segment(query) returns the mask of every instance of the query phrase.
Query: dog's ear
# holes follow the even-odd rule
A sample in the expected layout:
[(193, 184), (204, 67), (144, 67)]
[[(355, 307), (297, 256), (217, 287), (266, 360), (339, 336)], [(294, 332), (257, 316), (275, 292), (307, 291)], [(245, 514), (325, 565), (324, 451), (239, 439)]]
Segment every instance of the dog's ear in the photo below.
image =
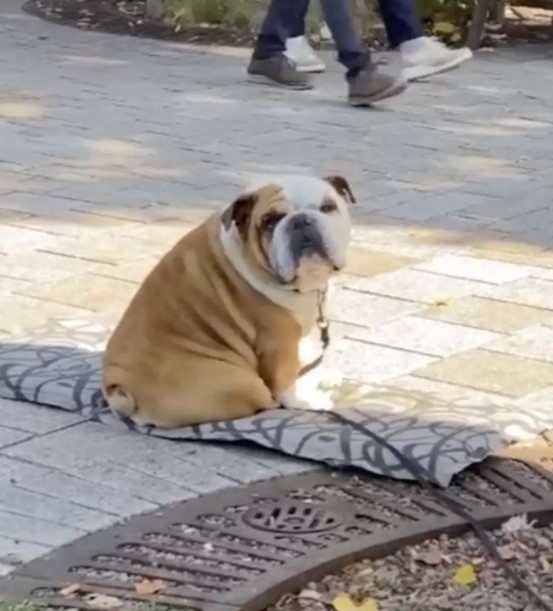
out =
[(324, 180), (334, 187), (337, 192), (349, 203), (356, 203), (356, 200), (347, 181), (344, 177), (337, 175), (327, 176)]
[(241, 235), (245, 235), (249, 222), (250, 217), (254, 206), (257, 201), (258, 197), (257, 193), (253, 192), (254, 193), (246, 193), (239, 196), (223, 213), (221, 219), (226, 230), (229, 230), (233, 222), (235, 223), (237, 228)]

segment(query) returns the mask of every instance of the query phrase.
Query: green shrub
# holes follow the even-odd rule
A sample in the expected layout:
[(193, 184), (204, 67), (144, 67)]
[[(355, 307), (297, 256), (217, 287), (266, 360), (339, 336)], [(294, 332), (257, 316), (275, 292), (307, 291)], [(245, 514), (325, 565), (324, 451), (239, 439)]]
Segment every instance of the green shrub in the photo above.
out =
[(171, 25), (189, 26), (201, 24), (220, 25), (240, 28), (249, 27), (255, 14), (263, 7), (263, 3), (258, 0), (166, 0), (165, 7), (165, 19)]
[[(188, 27), (201, 24), (257, 30), (264, 15), (269, 0), (164, 0), (165, 20), (168, 24), (177, 27)], [(420, 17), (432, 23), (436, 34), (451, 38), (460, 37), (468, 24), (475, 0), (414, 0)], [(376, 0), (350, 0), (356, 27), (363, 36), (369, 35), (379, 20), (376, 8)], [(319, 1), (312, 0), (307, 19), (307, 31), (317, 36), (322, 18)]]
[[(201, 24), (251, 29), (256, 30), (259, 26), (266, 10), (269, 0), (165, 0), (165, 21), (172, 26), (188, 27)], [(313, 0), (310, 5), (307, 21), (307, 28), (309, 32), (317, 32), (321, 19), (319, 2)]]

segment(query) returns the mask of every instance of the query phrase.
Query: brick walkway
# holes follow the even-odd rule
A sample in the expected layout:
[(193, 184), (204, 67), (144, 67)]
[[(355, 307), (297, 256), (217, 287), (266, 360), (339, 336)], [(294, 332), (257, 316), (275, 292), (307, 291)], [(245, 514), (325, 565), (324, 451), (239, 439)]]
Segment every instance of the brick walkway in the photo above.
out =
[[(333, 357), (344, 370), (372, 381), (391, 380), (399, 386), (430, 391), (446, 399), (466, 395), (516, 403), (553, 397), (553, 253), (546, 250), (553, 240), (553, 144), (553, 48), (544, 46), (481, 54), (461, 71), (411, 88), (404, 96), (374, 112), (353, 111), (345, 105), (342, 75), (334, 64), (315, 92), (293, 93), (250, 85), (244, 79), (245, 51), (216, 48), (200, 50), (169, 44), (81, 32), (36, 20), (19, 12), (16, 0), (3, 0), (0, 18), (0, 330), (5, 336), (38, 326), (53, 316), (87, 316), (91, 311), (115, 321), (146, 271), (185, 230), (237, 193), (239, 186), (257, 174), (303, 170), (310, 173), (341, 172), (348, 176), (360, 201), (355, 210), (356, 230), (350, 268), (337, 295), (333, 311), (342, 340)], [(67, 414), (0, 402), (0, 571), (115, 520), (174, 500), (281, 473), (310, 469), (311, 465), (245, 449), (176, 444), (117, 433)]]

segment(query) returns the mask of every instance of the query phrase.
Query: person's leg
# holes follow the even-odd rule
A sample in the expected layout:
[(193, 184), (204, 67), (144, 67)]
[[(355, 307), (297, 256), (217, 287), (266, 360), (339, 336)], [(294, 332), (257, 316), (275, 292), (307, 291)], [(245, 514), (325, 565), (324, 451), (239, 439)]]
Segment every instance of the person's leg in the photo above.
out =
[(354, 28), (350, 9), (349, 0), (320, 0), (325, 21), (332, 34), (338, 53), (338, 60), (346, 67), (349, 90), (348, 98), (351, 105), (358, 106), (368, 106), (375, 102), (401, 93), (405, 88), (406, 82), (402, 75), (391, 75), (380, 73), (372, 62), (369, 50), (364, 47)]
[(449, 49), (437, 40), (424, 36), (422, 25), (415, 8), (414, 0), (379, 0), (379, 7), (386, 30), (390, 46), (399, 51), (402, 60), (404, 73), (407, 80), (416, 80), (453, 69), (472, 57), (472, 52), (466, 47), (459, 49)]
[(276, 85), (297, 89), (307, 89), (312, 87), (309, 76), (298, 71), (294, 63), (285, 55), (286, 47), (286, 41), (298, 27), (298, 23), (302, 22), (310, 0), (272, 0), (258, 37), (248, 69), (249, 73), (252, 77), (262, 79)]
[(382, 19), (384, 23), (389, 43), (393, 49), (399, 47), (402, 43), (422, 37), (423, 33), (422, 25), (416, 12), (413, 0), (379, 0), (379, 7)]
[(369, 65), (371, 60), (369, 49), (364, 48), (354, 28), (348, 0), (320, 0), (322, 10), (325, 21), (333, 37), (338, 53), (338, 60), (347, 68), (349, 76), (353, 76), (362, 69)]
[(303, 9), (301, 19), (295, 24), (293, 29), (286, 41), (286, 56), (294, 62), (298, 71), (308, 73), (321, 73), (325, 71), (326, 67), (323, 61), (313, 50), (305, 34), (306, 20), (309, 6), (309, 2), (303, 2)]
[(300, 0), (299, 3), (301, 5), (301, 9), (298, 12), (298, 20), (294, 23), (293, 28), (289, 34), (289, 38), (294, 38), (301, 37), (305, 36), (306, 28), (306, 20), (309, 7), (309, 1)]

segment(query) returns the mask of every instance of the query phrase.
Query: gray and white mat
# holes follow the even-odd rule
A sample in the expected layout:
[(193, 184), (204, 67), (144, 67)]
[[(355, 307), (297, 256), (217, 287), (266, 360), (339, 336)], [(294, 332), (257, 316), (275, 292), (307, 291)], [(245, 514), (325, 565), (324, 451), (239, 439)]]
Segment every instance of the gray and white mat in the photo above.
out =
[[(100, 355), (110, 331), (105, 326), (90, 320), (54, 320), (47, 326), (26, 337), (15, 338), (0, 344), (0, 396), (12, 400), (71, 411), (112, 426), (126, 426), (140, 433), (173, 440), (188, 440), (253, 443), (286, 454), (341, 467), (352, 466), (395, 479), (412, 479), (411, 475), (391, 452), (372, 439), (326, 413), (275, 410), (231, 422), (218, 422), (169, 430), (123, 423), (107, 409), (100, 392)], [(527, 438), (553, 428), (553, 412), (544, 408), (512, 408), (507, 405), (470, 405), (470, 401), (447, 403), (432, 396), (384, 386), (363, 389), (360, 384), (343, 388), (339, 403), (340, 413), (358, 423), (419, 464), (435, 484), (447, 486), (455, 474), (520, 438)]]

